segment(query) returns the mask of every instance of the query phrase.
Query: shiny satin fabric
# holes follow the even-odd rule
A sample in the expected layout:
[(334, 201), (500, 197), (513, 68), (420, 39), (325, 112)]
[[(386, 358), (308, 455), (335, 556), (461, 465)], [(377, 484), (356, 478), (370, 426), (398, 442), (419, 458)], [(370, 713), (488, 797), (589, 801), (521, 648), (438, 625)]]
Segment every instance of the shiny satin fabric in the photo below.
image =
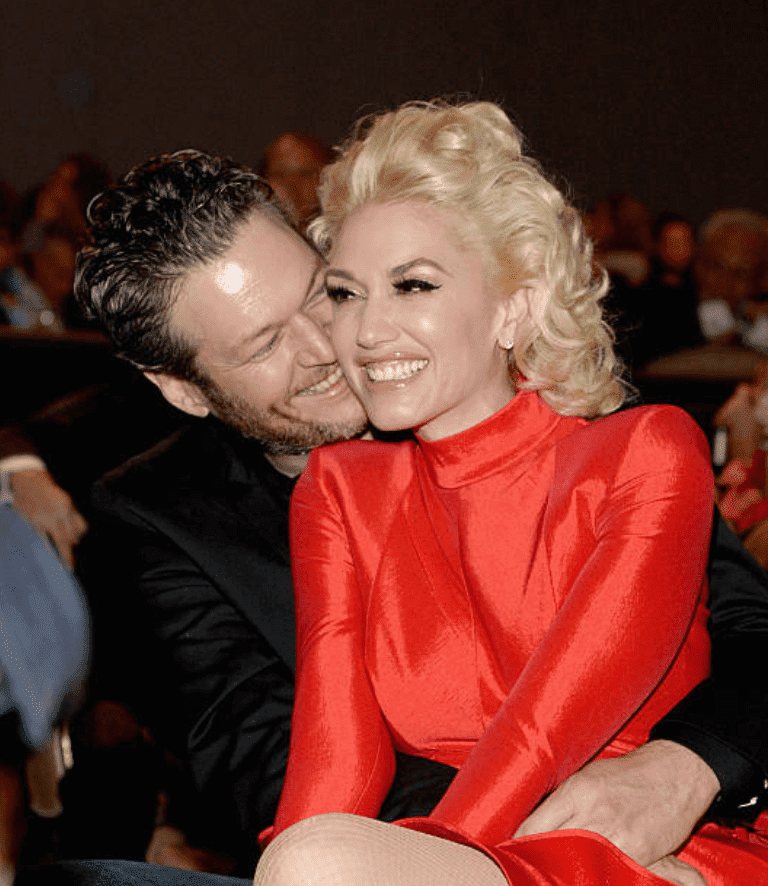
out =
[[(688, 416), (672, 407), (641, 407), (593, 422), (556, 415), (535, 393), (520, 393), (502, 411), (458, 436), (432, 441), (343, 443), (314, 453), (296, 490), (292, 507), (292, 555), (297, 606), (298, 675), (290, 760), (274, 831), (310, 815), (336, 810), (375, 816), (392, 778), (394, 751), (424, 756), (461, 769), (431, 816), (402, 824), (470, 842), (493, 855), (516, 884), (602, 882), (589, 875), (575, 881), (557, 872), (564, 858), (577, 857), (572, 835), (513, 842), (511, 834), (546, 793), (593, 756), (620, 754), (644, 742), (651, 726), (709, 672), (704, 573), (714, 490), (705, 440)], [(621, 883), (658, 882), (598, 838), (582, 835), (575, 842), (598, 865), (626, 865)], [(536, 863), (525, 861), (532, 849), (544, 841), (548, 848)]]

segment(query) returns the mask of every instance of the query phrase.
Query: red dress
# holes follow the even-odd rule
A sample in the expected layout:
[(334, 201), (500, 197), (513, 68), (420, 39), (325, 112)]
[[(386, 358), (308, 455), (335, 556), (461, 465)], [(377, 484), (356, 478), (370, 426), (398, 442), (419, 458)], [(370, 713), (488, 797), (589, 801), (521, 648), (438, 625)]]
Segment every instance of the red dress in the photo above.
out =
[[(515, 886), (662, 883), (598, 836), (575, 830), (515, 840), (510, 836), (544, 796), (591, 758), (621, 754), (645, 742), (650, 727), (709, 672), (704, 573), (713, 503), (713, 485), (706, 442), (690, 418), (674, 407), (640, 407), (592, 422), (556, 414), (535, 394), (527, 391), (480, 425), (440, 441), (342, 443), (315, 451), (294, 493), (291, 522), (298, 647), (297, 693), (288, 770), (274, 831), (314, 814), (340, 811), (375, 817), (394, 775), (394, 750), (434, 759), (461, 769), (431, 817), (405, 820), (400, 824), (476, 846), (495, 858)], [(715, 838), (694, 838), (689, 849), (711, 884), (768, 882), (768, 850), (718, 829)], [(751, 863), (758, 872), (752, 880), (743, 878)]]

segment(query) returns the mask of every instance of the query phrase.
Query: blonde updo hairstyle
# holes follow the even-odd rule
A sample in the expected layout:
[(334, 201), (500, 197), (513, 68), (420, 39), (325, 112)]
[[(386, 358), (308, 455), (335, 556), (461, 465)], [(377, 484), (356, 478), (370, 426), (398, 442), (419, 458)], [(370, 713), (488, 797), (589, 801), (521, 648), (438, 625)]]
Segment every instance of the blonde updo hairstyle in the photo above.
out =
[(451, 105), (444, 102), (408, 103), (397, 110), (360, 121), (337, 161), (324, 170), (321, 187), (322, 215), (310, 227), (310, 235), (326, 255), (346, 218), (365, 204), (415, 200), (454, 211), (460, 220), (459, 237), (483, 255), (491, 282), (509, 295), (526, 286), (526, 306), (515, 332), (513, 351), (521, 388), (535, 390), (560, 414), (593, 417), (614, 411), (623, 403), (628, 387), (620, 380), (621, 366), (614, 353), (612, 333), (603, 320), (600, 302), (608, 290), (607, 275), (592, 268), (592, 245), (584, 233), (579, 215), (544, 175), (536, 162), (522, 153), (521, 134), (497, 105), (485, 102)]

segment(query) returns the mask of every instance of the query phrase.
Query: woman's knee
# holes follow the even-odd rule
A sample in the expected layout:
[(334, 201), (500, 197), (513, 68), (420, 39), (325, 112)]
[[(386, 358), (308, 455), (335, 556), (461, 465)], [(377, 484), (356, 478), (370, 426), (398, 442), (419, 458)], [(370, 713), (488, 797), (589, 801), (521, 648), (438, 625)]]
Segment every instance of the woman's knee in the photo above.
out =
[(275, 838), (265, 851), (259, 863), (254, 880), (254, 886), (320, 886), (342, 882), (354, 883), (360, 875), (363, 862), (358, 851), (361, 844), (359, 838), (365, 830), (366, 819), (354, 815), (339, 813), (329, 813), (308, 818), (292, 826)]

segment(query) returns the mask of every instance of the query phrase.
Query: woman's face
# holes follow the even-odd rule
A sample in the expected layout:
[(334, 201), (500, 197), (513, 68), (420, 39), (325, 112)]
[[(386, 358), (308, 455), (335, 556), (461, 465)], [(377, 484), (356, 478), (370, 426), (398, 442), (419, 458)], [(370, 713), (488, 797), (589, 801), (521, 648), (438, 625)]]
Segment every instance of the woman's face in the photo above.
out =
[(486, 283), (481, 253), (463, 246), (456, 233), (461, 220), (453, 211), (416, 201), (367, 205), (354, 212), (343, 224), (331, 253), (327, 282), (334, 309), (332, 335), (333, 346), (352, 389), (362, 402), (373, 424), (384, 431), (414, 428), (426, 439), (438, 439), (463, 431), (493, 414), (510, 400), (514, 393), (506, 352), (498, 344), (510, 338), (514, 330), (508, 318), (507, 301)]

